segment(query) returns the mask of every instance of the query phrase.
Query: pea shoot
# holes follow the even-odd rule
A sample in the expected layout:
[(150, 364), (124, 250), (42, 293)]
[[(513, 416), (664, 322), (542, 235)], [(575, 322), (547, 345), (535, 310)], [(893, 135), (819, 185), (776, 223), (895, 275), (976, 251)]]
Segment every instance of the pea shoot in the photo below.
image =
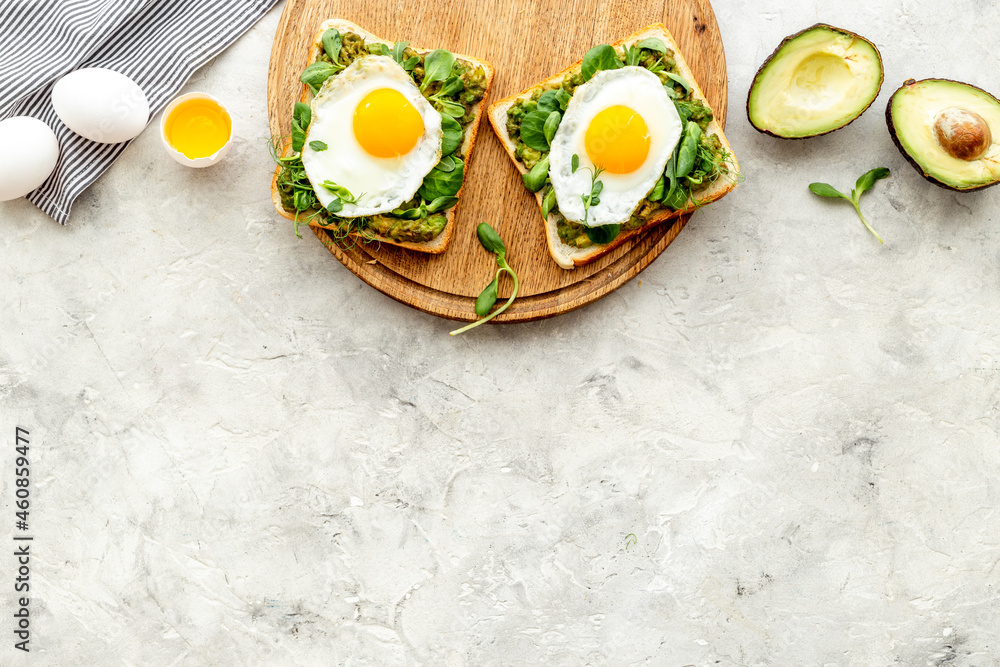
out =
[[(588, 220), (590, 207), (600, 204), (600, 200), (599, 196), (603, 190), (603, 182), (598, 180), (604, 170), (598, 166), (593, 169), (583, 168), (587, 171), (591, 171), (592, 179), (591, 190), (589, 194), (580, 196), (584, 206), (584, 218), (582, 222), (585, 226)], [(571, 161), (571, 165), (572, 173), (576, 173), (580, 168), (580, 160), (579, 155), (573, 154)]]
[(825, 183), (813, 183), (808, 186), (814, 194), (825, 197), (845, 199), (851, 203), (861, 221), (870, 232), (878, 239), (881, 244), (885, 242), (871, 226), (862, 213), (859, 206), (860, 198), (864, 193), (872, 188), (877, 181), (885, 178), (890, 175), (889, 169), (884, 167), (870, 170), (857, 180), (855, 188), (851, 190), (850, 195), (843, 194), (831, 186)]
[(343, 208), (344, 203), (356, 205), (361, 198), (365, 196), (364, 192), (356, 197), (352, 195), (348, 189), (326, 179), (321, 185), (335, 196), (326, 208), (330, 213), (335, 214), (339, 213)]
[[(517, 296), (519, 285), (518, 278), (506, 260), (506, 249), (502, 240), (495, 230), (487, 223), (480, 223), (477, 228), (477, 237), (484, 248), (488, 251), (495, 254), (498, 268), (491, 282), (478, 297), (475, 304), (475, 312), (481, 319), (450, 332), (452, 336), (462, 333), (485, 323), (504, 312), (512, 303)], [(508, 273), (513, 283), (512, 291), (507, 301), (501, 307), (490, 313), (491, 308), (496, 304), (499, 280), (502, 273)]]

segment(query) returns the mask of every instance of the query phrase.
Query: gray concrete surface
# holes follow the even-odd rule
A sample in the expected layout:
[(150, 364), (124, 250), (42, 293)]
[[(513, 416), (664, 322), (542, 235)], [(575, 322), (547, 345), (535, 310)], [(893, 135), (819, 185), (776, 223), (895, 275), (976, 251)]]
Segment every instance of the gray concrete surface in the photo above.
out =
[[(0, 557), (3, 665), (766, 665), (995, 667), (999, 665), (1000, 487), (1000, 188), (961, 196), (926, 184), (893, 148), (881, 114), (891, 93), (906, 77), (963, 79), (1000, 94), (996, 33), (1000, 8), (983, 0), (842, 3), (716, 0), (730, 67), (729, 135), (747, 179), (733, 195), (704, 211), (639, 279), (583, 310), (553, 320), (448, 338), (449, 323), (401, 306), (354, 278), (311, 236), (299, 241), (269, 202), (265, 82), (275, 11), (188, 85), (229, 101), (239, 136), (226, 163), (205, 171), (187, 171), (163, 155), (154, 124), (77, 203), (70, 227), (59, 228), (24, 201), (0, 204), (0, 420), (3, 436), (3, 536), (12, 545), (14, 426), (31, 430), (32, 653), (12, 649), (14, 557)], [(783, 36), (820, 20), (857, 30), (882, 48), (887, 82), (873, 109), (846, 130), (809, 141), (783, 143), (753, 132), (742, 111), (752, 74)], [(887, 245), (880, 247), (845, 206), (815, 197), (805, 187), (816, 179), (846, 188), (875, 165), (893, 169), (863, 203)]]

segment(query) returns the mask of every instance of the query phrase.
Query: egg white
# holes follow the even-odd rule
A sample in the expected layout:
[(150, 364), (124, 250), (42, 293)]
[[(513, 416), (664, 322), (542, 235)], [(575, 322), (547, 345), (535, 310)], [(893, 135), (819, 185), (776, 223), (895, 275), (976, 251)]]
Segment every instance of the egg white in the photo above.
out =
[[(560, 211), (567, 219), (591, 226), (625, 223), (657, 182), (682, 134), (681, 120), (659, 77), (644, 68), (628, 66), (619, 69), (599, 71), (587, 82), (577, 88), (569, 102), (563, 118), (551, 143), (550, 162), (550, 176)], [(598, 113), (614, 105), (625, 105), (642, 116), (650, 134), (650, 148), (645, 162), (636, 170), (627, 174), (601, 173), (599, 178), (603, 185), (599, 204), (586, 211), (581, 197), (591, 192), (593, 163), (588, 156), (585, 145), (585, 135), (591, 122)], [(575, 174), (571, 171), (573, 154), (579, 155), (580, 167)]]
[[(321, 184), (328, 180), (345, 188), (358, 200), (356, 204), (345, 203), (337, 216), (347, 218), (376, 215), (389, 212), (413, 198), (426, 176), (441, 159), (443, 140), (441, 116), (422, 95), (410, 76), (392, 58), (384, 56), (365, 56), (354, 61), (342, 73), (328, 78), (312, 102), (312, 116), (301, 155), (304, 168), (320, 202), (326, 208), (336, 196)], [(390, 88), (401, 93), (423, 118), (424, 132), (414, 148), (403, 156), (391, 158), (374, 157), (365, 151), (354, 136), (353, 119), (356, 107), (367, 94), (380, 88)], [(311, 141), (320, 141), (328, 145), (326, 150), (318, 151), (309, 147)]]

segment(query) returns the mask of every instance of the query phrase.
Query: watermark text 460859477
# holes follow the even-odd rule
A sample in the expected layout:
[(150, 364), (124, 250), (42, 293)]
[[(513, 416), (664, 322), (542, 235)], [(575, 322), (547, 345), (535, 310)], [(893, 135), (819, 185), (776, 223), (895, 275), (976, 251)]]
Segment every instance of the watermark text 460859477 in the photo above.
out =
[(15, 599), (14, 626), (15, 648), (27, 652), (29, 651), (30, 635), (30, 548), (33, 538), (28, 534), (31, 503), (29, 473), (29, 431), (17, 426), (15, 434), (15, 464), (14, 505), (15, 509), (14, 554), (16, 561), (14, 583), (14, 589), (18, 597)]

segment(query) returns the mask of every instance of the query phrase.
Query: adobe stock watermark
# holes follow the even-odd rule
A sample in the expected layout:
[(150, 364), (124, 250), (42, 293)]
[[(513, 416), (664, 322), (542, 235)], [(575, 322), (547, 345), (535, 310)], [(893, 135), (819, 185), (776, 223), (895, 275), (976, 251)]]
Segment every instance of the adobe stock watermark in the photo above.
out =
[(17, 426), (14, 439), (15, 456), (14, 505), (15, 509), (14, 524), (15, 529), (13, 538), (15, 563), (15, 572), (13, 586), (15, 593), (19, 596), (15, 599), (14, 624), (13, 633), (15, 638), (14, 648), (29, 653), (30, 635), (30, 581), (32, 536), (28, 535), (31, 506), (30, 470), (29, 455), (30, 443), (28, 430)]

